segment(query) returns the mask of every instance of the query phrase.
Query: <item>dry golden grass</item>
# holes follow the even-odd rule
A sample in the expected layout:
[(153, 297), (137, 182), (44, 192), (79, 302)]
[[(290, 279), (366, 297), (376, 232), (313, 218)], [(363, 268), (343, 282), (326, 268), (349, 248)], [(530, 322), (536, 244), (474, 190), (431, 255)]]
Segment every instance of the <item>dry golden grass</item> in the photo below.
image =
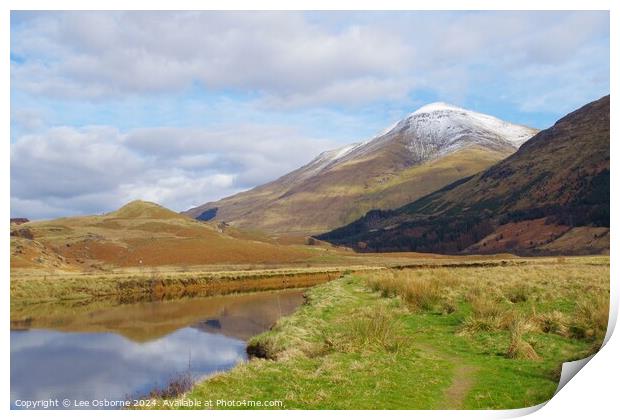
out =
[(112, 297), (124, 302), (132, 302), (141, 300), (168, 299), (190, 296), (206, 296), (210, 295), (311, 286), (337, 278), (346, 268), (334, 267), (274, 269), (266, 270), (208, 271), (171, 272), (150, 268), (142, 272), (125, 272), (104, 274), (100, 273), (88, 274), (68, 274), (44, 276), (40, 275), (11, 277), (11, 305), (17, 305), (44, 302), (78, 299), (108, 298)]
[(531, 330), (531, 325), (528, 319), (526, 319), (523, 315), (519, 314), (514, 316), (508, 326), (510, 334), (510, 342), (506, 354), (508, 358), (515, 359), (540, 360), (540, 356), (536, 352), (530, 343), (526, 341), (523, 337), (525, 333)]
[(437, 310), (450, 312), (453, 304), (450, 299), (451, 288), (458, 283), (458, 279), (452, 275), (450, 269), (446, 268), (437, 268), (432, 271), (432, 276), (427, 270), (414, 270), (410, 271), (398, 270), (386, 270), (373, 276), (368, 279), (368, 284), (374, 291), (381, 291), (382, 295), (386, 297), (400, 296), (409, 306), (412, 310), (429, 311)]
[(173, 212), (153, 203), (133, 202), (114, 212), (99, 216), (70, 217), (47, 221), (31, 222), (12, 227), (11, 246), (11, 277), (45, 277), (64, 272), (108, 275), (118, 271), (148, 270), (152, 267), (158, 267), (162, 270), (200, 271), (209, 265), (209, 270), (228, 269), (247, 269), (271, 267), (312, 266), (381, 266), (447, 263), (459, 261), (493, 260), (499, 258), (510, 259), (516, 257), (507, 255), (478, 257), (474, 256), (461, 257), (414, 253), (372, 254), (356, 254), (351, 251), (314, 240), (307, 244), (307, 238), (301, 237), (293, 241), (280, 238), (273, 238), (256, 231), (245, 231), (229, 226), (222, 227), (217, 223), (203, 223)]
[(499, 304), (496, 300), (485, 298), (476, 294), (470, 302), (472, 309), (471, 315), (465, 318), (461, 326), (461, 333), (474, 333), (482, 331), (496, 331), (507, 325), (510, 321), (510, 315), (506, 311), (504, 307)]
[(535, 360), (539, 357), (532, 346), (525, 338), (529, 333), (555, 334), (563, 337), (591, 341), (595, 348), (601, 344), (607, 329), (609, 310), (609, 257), (583, 257), (579, 258), (561, 258), (550, 260), (528, 260), (526, 264), (513, 264), (479, 267), (430, 268), (411, 270), (384, 270), (367, 275), (367, 286), (385, 296), (399, 296), (411, 310), (440, 313), (462, 308), (465, 313), (457, 332), (464, 335), (504, 331), (508, 333), (507, 357)]
[(362, 352), (376, 350), (384, 350), (388, 352), (396, 352), (403, 345), (404, 339), (404, 326), (398, 315), (392, 308), (386, 308), (384, 305), (360, 309), (350, 314), (352, 316), (344, 322), (343, 334), (337, 338), (333, 344), (336, 349), (342, 352)]
[[(31, 236), (51, 256), (39, 259), (39, 255), (31, 256), (32, 252), (18, 252), (18, 243), (12, 244), (12, 268), (71, 269), (76, 271), (98, 269), (103, 265), (110, 265), (115, 267), (224, 264), (291, 264), (309, 260), (317, 254), (307, 247), (279, 245), (268, 241), (261, 241), (249, 235), (245, 237), (235, 231), (235, 236), (228, 235), (215, 226), (194, 220), (166, 209), (153, 203), (133, 202), (116, 211), (105, 215), (63, 218), (49, 221), (30, 222), (19, 226)], [(53, 265), (45, 262), (56, 259), (62, 260), (63, 264)]]
[(553, 310), (546, 313), (535, 315), (533, 319), (537, 326), (539, 330), (545, 333), (549, 333), (556, 334), (563, 336), (567, 336), (568, 332), (568, 317), (563, 313), (557, 310)]
[(609, 296), (591, 295), (582, 297), (577, 303), (577, 309), (574, 316), (569, 324), (570, 335), (575, 338), (598, 339), (605, 336), (609, 318), (609, 311), (610, 306)]

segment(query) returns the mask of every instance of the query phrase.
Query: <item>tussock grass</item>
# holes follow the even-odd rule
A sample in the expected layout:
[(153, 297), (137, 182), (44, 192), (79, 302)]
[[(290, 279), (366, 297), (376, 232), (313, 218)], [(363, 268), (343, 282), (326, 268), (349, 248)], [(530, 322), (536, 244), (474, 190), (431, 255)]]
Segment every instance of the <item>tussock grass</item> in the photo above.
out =
[(510, 334), (510, 342), (506, 354), (508, 358), (515, 359), (540, 360), (540, 357), (529, 342), (526, 341), (523, 336), (526, 332), (530, 331), (532, 327), (530, 321), (523, 316), (519, 314), (513, 316), (508, 325), (508, 327)]
[[(330, 293), (324, 293), (325, 288), (317, 287), (307, 294), (306, 303), (296, 312), (295, 316), (282, 318), (270, 331), (257, 336), (250, 340), (248, 347), (251, 354), (264, 358), (276, 360), (285, 360), (297, 357), (320, 357), (332, 352), (351, 353), (362, 353), (377, 350), (389, 352), (396, 352), (402, 347), (404, 334), (403, 325), (399, 318), (402, 312), (384, 304), (377, 304), (366, 307), (354, 307), (336, 317), (332, 313), (332, 308), (350, 305), (353, 297), (345, 291), (346, 283), (336, 288), (337, 283), (331, 283)], [(321, 312), (323, 316), (316, 316), (316, 312)]]
[(404, 344), (405, 339), (404, 326), (403, 322), (399, 318), (399, 313), (383, 305), (367, 308), (363, 308), (351, 313), (351, 318), (345, 321), (343, 332), (336, 340), (334, 345), (339, 351), (348, 352), (360, 352), (382, 350), (389, 352), (397, 352)]
[(460, 333), (465, 333), (490, 332), (500, 330), (505, 324), (504, 319), (507, 314), (505, 309), (498, 303), (493, 300), (487, 300), (478, 296), (472, 300), (471, 305), (472, 309), (471, 314), (464, 319), (461, 325)]
[(571, 339), (583, 340), (593, 343), (593, 349), (600, 347), (607, 328), (609, 309), (609, 267), (605, 260), (589, 259), (587, 264), (581, 264), (579, 259), (561, 258), (546, 264), (531, 263), (523, 265), (464, 268), (431, 268), (424, 270), (387, 270), (367, 275), (367, 283), (370, 288), (385, 297), (397, 297), (403, 300), (412, 311), (449, 314), (457, 311), (463, 314), (456, 330), (456, 334), (476, 336), (480, 334), (503, 333), (506, 341), (506, 357), (533, 360), (539, 360), (536, 350), (523, 338), (526, 333), (551, 334)]
[(504, 295), (507, 300), (512, 303), (526, 302), (532, 293), (531, 287), (528, 283), (524, 282), (519, 282), (511, 286), (506, 287), (504, 291)]
[(534, 321), (541, 332), (545, 333), (549, 333), (564, 336), (568, 336), (568, 326), (567, 315), (557, 310), (552, 310), (552, 311), (534, 316)]
[[(345, 292), (344, 284), (334, 283), (327, 293), (326, 287), (315, 287), (306, 294), (306, 303), (299, 308), (294, 317), (282, 317), (275, 326), (269, 331), (254, 337), (249, 341), (248, 346), (250, 353), (265, 358), (276, 360), (285, 360), (298, 357), (317, 357), (332, 351), (337, 340), (338, 329), (330, 328), (330, 319), (327, 315), (331, 314), (332, 308), (342, 305), (346, 306), (352, 300), (351, 295)], [(323, 316), (316, 316), (317, 312)]]
[(449, 290), (458, 283), (457, 279), (451, 275), (448, 269), (437, 269), (434, 276), (428, 276), (426, 271), (392, 270), (385, 270), (370, 277), (367, 281), (368, 286), (375, 291), (379, 291), (385, 297), (399, 297), (405, 301), (411, 309), (418, 311), (436, 311), (450, 313), (455, 310), (455, 303)]
[(609, 314), (609, 296), (593, 295), (595, 296), (587, 296), (578, 301), (575, 314), (569, 324), (569, 333), (571, 337), (578, 339), (586, 339), (601, 344), (605, 336), (608, 324)]

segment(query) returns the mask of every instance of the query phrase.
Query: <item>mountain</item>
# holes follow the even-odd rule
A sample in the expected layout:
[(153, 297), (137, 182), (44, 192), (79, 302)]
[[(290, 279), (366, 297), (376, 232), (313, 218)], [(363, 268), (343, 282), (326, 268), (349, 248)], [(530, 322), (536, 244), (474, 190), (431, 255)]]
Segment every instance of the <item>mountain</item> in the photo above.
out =
[(237, 227), (260, 230), (271, 233), (316, 234), (347, 224), (375, 208), (388, 209), (401, 206), (465, 176), (474, 174), (515, 152), (519, 146), (537, 132), (530, 128), (508, 123), (493, 117), (441, 103), (434, 103), (421, 108), (371, 140), (322, 153), (306, 165), (274, 181), (245, 192), (188, 210), (185, 214), (200, 220), (220, 220)]
[(522, 254), (597, 253), (609, 251), (610, 166), (610, 97), (606, 96), (563, 117), (552, 127), (539, 133), (523, 144), (516, 153), (478, 174), (464, 178), (400, 208), (390, 211), (372, 211), (349, 225), (318, 236), (322, 240), (354, 247), (359, 250), (374, 251), (412, 250), (421, 252), (470, 253), (513, 252)]
[(314, 253), (301, 247), (286, 246), (260, 241), (233, 229), (233, 237), (216, 226), (200, 222), (167, 209), (154, 203), (139, 201), (133, 201), (116, 211), (100, 216), (69, 217), (46, 221), (35, 221), (11, 226), (11, 268), (75, 270), (91, 270), (103, 269), (107, 266), (144, 266), (224, 264), (282, 263), (300, 261), (312, 257)]

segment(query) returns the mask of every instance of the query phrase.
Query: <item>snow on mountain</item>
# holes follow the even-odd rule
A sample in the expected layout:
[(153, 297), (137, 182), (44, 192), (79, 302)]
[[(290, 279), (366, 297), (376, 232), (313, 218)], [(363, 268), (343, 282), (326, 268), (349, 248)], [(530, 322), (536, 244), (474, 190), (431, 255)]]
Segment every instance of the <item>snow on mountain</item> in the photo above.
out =
[(439, 157), (463, 148), (476, 145), (494, 150), (506, 149), (511, 147), (515, 149), (537, 133), (535, 129), (503, 121), (495, 117), (468, 110), (440, 102), (423, 106), (395, 125), (384, 137), (405, 136), (408, 141), (408, 149), (421, 160), (425, 160)]
[(332, 164), (341, 160), (365, 143), (353, 143), (340, 148), (327, 151), (321, 153), (309, 163), (298, 170), (301, 172), (300, 177), (307, 178), (319, 173)]
[(436, 125), (439, 120), (445, 122), (450, 121), (453, 125), (447, 124), (448, 129), (460, 123), (464, 125), (468, 124), (480, 130), (490, 131), (507, 140), (517, 147), (518, 147), (539, 131), (528, 127), (507, 122), (492, 116), (472, 111), (441, 102), (437, 102), (423, 106), (413, 113), (405, 120), (422, 119), (423, 115), (427, 114), (433, 118)]
[(303, 168), (305, 178), (314, 175), (336, 164), (363, 157), (393, 141), (405, 141), (405, 147), (412, 153), (412, 160), (420, 162), (437, 158), (467, 147), (477, 146), (493, 150), (514, 150), (538, 132), (538, 130), (504, 121), (492, 116), (468, 110), (441, 102), (435, 102), (424, 106), (391, 126), (372, 139), (364, 142), (351, 144), (338, 149), (323, 152)]
[(470, 112), (466, 110), (453, 105), (442, 102), (435, 102), (423, 106), (409, 115), (412, 116), (417, 114), (428, 113), (438, 111), (461, 111)]

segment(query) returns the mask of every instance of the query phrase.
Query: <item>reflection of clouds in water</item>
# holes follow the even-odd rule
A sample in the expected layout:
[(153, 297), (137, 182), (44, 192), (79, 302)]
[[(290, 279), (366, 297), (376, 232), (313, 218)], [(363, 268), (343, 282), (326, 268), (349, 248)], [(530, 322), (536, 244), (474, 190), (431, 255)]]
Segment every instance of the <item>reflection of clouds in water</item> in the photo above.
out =
[(184, 328), (158, 340), (145, 343), (136, 343), (114, 334), (100, 334), (66, 333), (41, 330), (11, 332), (11, 400), (20, 399), (68, 398), (75, 399), (112, 398), (116, 399), (138, 392), (147, 392), (152, 386), (164, 384), (171, 376), (187, 370), (191, 352), (191, 372), (196, 376), (230, 368), (245, 357), (245, 342), (215, 334), (208, 334), (192, 328)]

